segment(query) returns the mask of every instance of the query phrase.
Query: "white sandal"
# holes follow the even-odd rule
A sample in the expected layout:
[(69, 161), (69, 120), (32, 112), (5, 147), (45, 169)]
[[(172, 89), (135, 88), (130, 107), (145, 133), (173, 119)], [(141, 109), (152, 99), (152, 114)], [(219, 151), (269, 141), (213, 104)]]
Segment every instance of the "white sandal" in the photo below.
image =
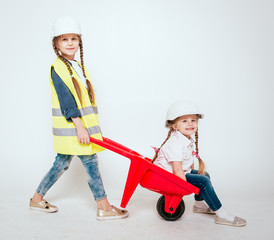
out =
[(215, 218), (215, 223), (218, 224), (233, 226), (237, 227), (241, 227), (246, 225), (246, 220), (242, 218), (235, 216), (234, 220), (232, 221), (227, 220), (219, 217), (217, 215)]
[(212, 210), (212, 209), (208, 207), (204, 207), (200, 208), (194, 205), (193, 206), (193, 212), (195, 213), (199, 213), (212, 214), (212, 215), (216, 213)]

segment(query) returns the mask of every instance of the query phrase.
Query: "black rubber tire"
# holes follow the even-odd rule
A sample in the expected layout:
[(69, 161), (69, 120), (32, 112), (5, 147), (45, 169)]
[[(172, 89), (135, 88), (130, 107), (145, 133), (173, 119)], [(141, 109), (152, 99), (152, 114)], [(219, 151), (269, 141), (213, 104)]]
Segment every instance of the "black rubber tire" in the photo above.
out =
[(167, 213), (165, 210), (165, 198), (166, 197), (162, 196), (158, 199), (157, 204), (157, 211), (158, 213), (164, 220), (169, 221), (174, 221), (180, 218), (183, 214), (185, 210), (185, 205), (183, 200), (182, 199), (176, 210), (174, 214)]

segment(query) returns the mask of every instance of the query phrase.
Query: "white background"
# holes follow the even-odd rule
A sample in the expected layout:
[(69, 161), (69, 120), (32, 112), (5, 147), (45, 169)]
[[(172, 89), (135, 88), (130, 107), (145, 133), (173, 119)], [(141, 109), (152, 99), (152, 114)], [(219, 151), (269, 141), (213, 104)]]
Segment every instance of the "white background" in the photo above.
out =
[[(104, 135), (129, 147), (148, 157), (153, 157), (153, 151), (149, 146), (159, 146), (166, 137), (167, 131), (163, 126), (167, 109), (170, 104), (180, 99), (194, 100), (206, 117), (200, 122), (200, 154), (206, 164), (216, 190), (222, 201), (253, 198), (253, 197), (270, 198), (274, 196), (273, 178), (273, 123), (273, 52), (273, 18), (274, 2), (265, 0), (199, 1), (168, 0), (111, 1), (102, 0), (76, 1), (39, 1), (35, 0), (17, 1), (1, 1), (0, 17), (1, 23), (1, 95), (1, 144), (0, 191), (2, 197), (7, 195), (24, 196), (27, 202), (54, 161), (55, 154), (52, 148), (51, 119), (51, 100), (48, 76), (51, 63), (56, 59), (51, 46), (51, 25), (58, 16), (68, 15), (77, 18), (82, 25), (85, 63), (91, 74), (96, 93), (99, 109), (101, 127)], [(107, 193), (110, 199), (121, 199), (130, 160), (108, 151), (99, 154), (100, 162), (100, 169)], [(48, 193), (48, 197), (60, 199), (79, 197), (93, 200), (86, 181), (85, 172), (78, 158), (74, 158), (69, 170)], [(148, 190), (138, 187), (137, 192), (132, 196), (136, 199), (153, 196)]]

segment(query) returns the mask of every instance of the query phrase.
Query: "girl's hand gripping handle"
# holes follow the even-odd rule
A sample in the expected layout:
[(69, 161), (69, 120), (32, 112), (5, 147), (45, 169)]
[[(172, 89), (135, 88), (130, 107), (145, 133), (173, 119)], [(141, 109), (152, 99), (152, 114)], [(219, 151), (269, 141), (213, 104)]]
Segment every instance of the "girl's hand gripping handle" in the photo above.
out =
[(80, 117), (76, 117), (78, 118), (72, 118), (72, 120), (75, 126), (77, 131), (78, 141), (83, 144), (89, 144), (90, 142), (89, 135), (87, 130), (83, 125), (82, 121), (81, 121)]

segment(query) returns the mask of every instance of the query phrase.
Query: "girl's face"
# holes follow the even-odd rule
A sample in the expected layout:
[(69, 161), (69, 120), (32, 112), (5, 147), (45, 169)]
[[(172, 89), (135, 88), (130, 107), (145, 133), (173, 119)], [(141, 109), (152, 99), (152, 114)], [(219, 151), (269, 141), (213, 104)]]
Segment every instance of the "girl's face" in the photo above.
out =
[(76, 34), (64, 34), (59, 37), (57, 43), (57, 48), (61, 53), (62, 56), (69, 60), (74, 60), (75, 55), (78, 50), (80, 41), (79, 40), (79, 36)]
[(190, 138), (190, 136), (194, 134), (197, 131), (198, 127), (198, 116), (194, 114), (192, 115), (185, 115), (180, 117), (172, 126), (173, 129), (182, 133), (185, 137)]

